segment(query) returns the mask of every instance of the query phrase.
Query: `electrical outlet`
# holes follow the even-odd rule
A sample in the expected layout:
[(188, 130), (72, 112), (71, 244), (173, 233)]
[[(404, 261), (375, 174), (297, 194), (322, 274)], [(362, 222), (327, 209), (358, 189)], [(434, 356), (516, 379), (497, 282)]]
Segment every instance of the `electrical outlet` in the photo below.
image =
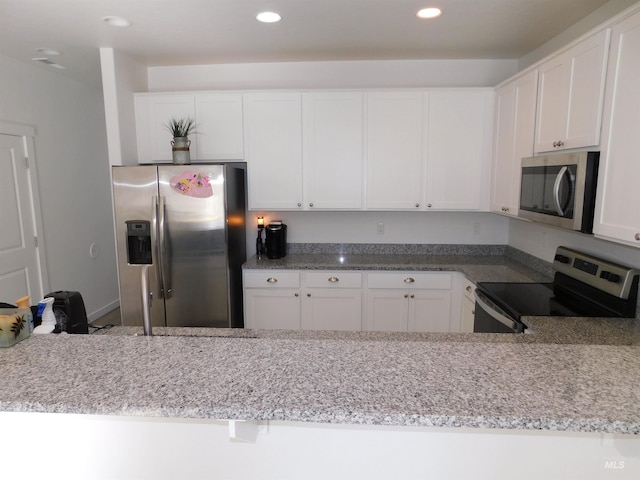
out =
[(377, 234), (382, 235), (384, 234), (384, 224), (383, 222), (379, 222), (378, 224), (377, 222)]

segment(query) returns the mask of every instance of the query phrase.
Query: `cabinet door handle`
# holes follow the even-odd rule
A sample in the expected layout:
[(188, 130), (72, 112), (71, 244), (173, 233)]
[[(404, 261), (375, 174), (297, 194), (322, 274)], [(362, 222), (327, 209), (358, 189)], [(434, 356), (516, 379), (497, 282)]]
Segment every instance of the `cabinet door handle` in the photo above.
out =
[(428, 208), (431, 208), (432, 206), (431, 202), (430, 204), (429, 202), (427, 205)]
[(404, 298), (408, 298), (408, 294), (404, 294)]
[(274, 284), (272, 283), (277, 283), (278, 279), (274, 277), (269, 277), (266, 281), (269, 283)]
[(332, 283), (336, 283), (339, 282), (339, 278), (334, 276), (328, 278), (328, 281)]
[(307, 297), (311, 297), (311, 294), (309, 293), (307, 293)]
[(313, 202), (309, 203), (309, 207), (313, 207), (315, 205), (312, 203)]
[(408, 283), (408, 284), (416, 282), (415, 281), (415, 279), (411, 277), (408, 277), (404, 279), (404, 283)]
[(472, 291), (472, 287), (471, 286), (467, 286), (466, 289), (467, 292), (471, 292)]
[(416, 208), (419, 208), (420, 206), (419, 202), (418, 204), (417, 202), (415, 205)]
[(415, 298), (415, 296), (416, 295), (412, 294), (410, 296), (411, 299)]
[(299, 207), (303, 206), (302, 205), (302, 203), (298, 202), (297, 205)]
[(295, 297), (299, 297), (299, 293), (296, 292), (294, 295)]
[(640, 241), (640, 233), (636, 233), (635, 236), (635, 240)]

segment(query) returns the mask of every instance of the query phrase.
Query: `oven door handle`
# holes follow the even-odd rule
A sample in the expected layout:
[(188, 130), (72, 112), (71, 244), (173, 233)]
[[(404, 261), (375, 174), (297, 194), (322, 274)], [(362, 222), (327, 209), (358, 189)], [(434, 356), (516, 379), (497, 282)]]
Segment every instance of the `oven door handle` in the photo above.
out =
[(505, 315), (503, 311), (492, 302), (484, 295), (476, 289), (475, 294), (475, 299), (479, 306), (489, 315), (494, 319), (511, 329), (516, 333), (521, 333), (524, 329), (524, 325)]

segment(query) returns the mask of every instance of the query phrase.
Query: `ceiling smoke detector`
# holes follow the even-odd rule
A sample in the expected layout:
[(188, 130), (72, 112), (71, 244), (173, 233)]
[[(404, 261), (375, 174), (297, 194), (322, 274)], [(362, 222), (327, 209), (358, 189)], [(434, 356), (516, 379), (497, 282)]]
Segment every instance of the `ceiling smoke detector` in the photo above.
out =
[(132, 23), (128, 20), (122, 17), (114, 16), (106, 16), (108, 17), (103, 17), (102, 20), (106, 23), (111, 26), (118, 27), (128, 27), (132, 25)]
[(36, 51), (37, 53), (48, 56), (58, 56), (62, 54), (61, 52), (52, 48), (46, 47), (42, 47), (44, 48), (37, 48)]
[(56, 63), (45, 57), (36, 57), (31, 60), (36, 61), (52, 67), (55, 68), (61, 69), (65, 69), (66, 67)]

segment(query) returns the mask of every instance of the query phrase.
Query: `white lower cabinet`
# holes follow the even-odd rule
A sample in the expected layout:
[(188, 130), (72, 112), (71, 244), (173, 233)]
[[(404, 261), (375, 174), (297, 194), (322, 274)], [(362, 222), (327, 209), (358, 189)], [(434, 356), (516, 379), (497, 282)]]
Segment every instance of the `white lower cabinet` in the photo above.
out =
[(357, 272), (339, 272), (322, 271), (318, 272), (307, 272), (303, 274), (305, 278), (305, 287), (302, 297), (302, 330), (331, 330), (354, 331), (362, 330), (362, 274)]
[(445, 332), (449, 332), (451, 328), (451, 301), (452, 273), (384, 272), (368, 274), (366, 330), (375, 331)]
[(274, 270), (243, 271), (244, 293), (244, 318), (245, 328), (254, 329), (291, 329), (296, 330), (301, 328), (300, 277), (298, 271)]
[(374, 272), (340, 271), (256, 270), (243, 272), (245, 327), (252, 329), (293, 329), (316, 330), (412, 332), (460, 332), (459, 307), (460, 295), (454, 293), (454, 275), (462, 275), (449, 272)]
[(279, 329), (334, 330), (357, 331), (362, 330), (362, 274), (358, 272), (315, 271), (310, 272), (283, 270), (244, 271), (244, 295), (245, 327), (253, 329)]

